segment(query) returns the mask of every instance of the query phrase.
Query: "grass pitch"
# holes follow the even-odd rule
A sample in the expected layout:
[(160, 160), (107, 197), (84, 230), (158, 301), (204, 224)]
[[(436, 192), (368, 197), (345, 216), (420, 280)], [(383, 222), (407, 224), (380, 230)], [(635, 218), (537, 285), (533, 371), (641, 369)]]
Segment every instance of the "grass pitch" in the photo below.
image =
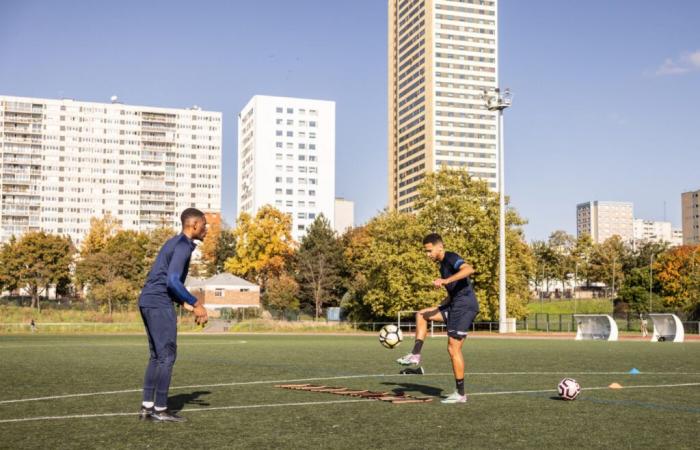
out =
[[(0, 337), (0, 378), (5, 382), (0, 398), (0, 448), (473, 448), (697, 448), (697, 430), (700, 425), (700, 343), (584, 342), (557, 340), (468, 338), (464, 350), (468, 368), (466, 384), (470, 397), (467, 405), (441, 405), (438, 397), (451, 393), (454, 387), (444, 338), (427, 339), (423, 352), (426, 375), (399, 375), (395, 359), (410, 349), (411, 337), (395, 351), (383, 349), (374, 337), (360, 336), (181, 335), (170, 395), (171, 405), (189, 419), (187, 423), (140, 423), (135, 416), (140, 402), (140, 385), (148, 354), (145, 336), (69, 336), (26, 335)], [(397, 405), (374, 401), (361, 401), (329, 394), (281, 390), (274, 384), (298, 382), (364, 389), (394, 391), (437, 397), (432, 403)], [(584, 389), (578, 400), (571, 402), (556, 400), (556, 383), (565, 376), (576, 378)], [(606, 388), (613, 381), (624, 386), (620, 391)], [(626, 374), (632, 367), (641, 370), (639, 375)]]

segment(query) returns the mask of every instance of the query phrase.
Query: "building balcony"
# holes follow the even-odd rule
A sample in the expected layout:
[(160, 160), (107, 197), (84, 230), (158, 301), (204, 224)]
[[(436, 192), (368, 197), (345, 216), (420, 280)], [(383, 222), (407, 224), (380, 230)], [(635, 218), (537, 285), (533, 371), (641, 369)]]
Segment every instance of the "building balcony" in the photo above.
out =
[(18, 113), (33, 114), (43, 114), (44, 109), (43, 106), (35, 106), (31, 104), (14, 103), (10, 102), (5, 104), (5, 111), (8, 112)]
[(5, 114), (4, 118), (2, 119), (6, 127), (8, 123), (9, 124), (23, 124), (27, 125), (32, 124), (38, 124), (42, 121), (41, 117), (31, 116), (20, 116), (12, 114)]
[(141, 114), (142, 126), (153, 126), (162, 123), (175, 123), (177, 119), (176, 115), (172, 114), (152, 113), (144, 112)]
[(141, 128), (142, 132), (173, 132), (175, 129), (175, 123), (164, 123), (142, 123)]
[(4, 140), (9, 143), (30, 144), (42, 144), (42, 139), (33, 138), (27, 137), (8, 134), (6, 132)]
[(170, 143), (174, 143), (175, 139), (174, 136), (156, 135), (145, 135), (141, 134), (141, 140), (144, 142)]

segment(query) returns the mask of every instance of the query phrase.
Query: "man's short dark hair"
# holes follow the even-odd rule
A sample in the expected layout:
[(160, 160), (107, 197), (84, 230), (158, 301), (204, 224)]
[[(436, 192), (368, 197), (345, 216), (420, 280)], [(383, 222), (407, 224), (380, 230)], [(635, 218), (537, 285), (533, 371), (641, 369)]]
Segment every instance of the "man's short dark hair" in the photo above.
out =
[(427, 235), (426, 235), (423, 240), (423, 245), (430, 244), (435, 245), (439, 243), (443, 243), (443, 241), (440, 235), (436, 233), (432, 233)]
[(201, 211), (195, 208), (186, 208), (182, 213), (180, 219), (181, 217), (181, 222), (184, 227), (185, 225), (189, 219), (194, 218), (204, 219), (205, 218), (205, 214)]

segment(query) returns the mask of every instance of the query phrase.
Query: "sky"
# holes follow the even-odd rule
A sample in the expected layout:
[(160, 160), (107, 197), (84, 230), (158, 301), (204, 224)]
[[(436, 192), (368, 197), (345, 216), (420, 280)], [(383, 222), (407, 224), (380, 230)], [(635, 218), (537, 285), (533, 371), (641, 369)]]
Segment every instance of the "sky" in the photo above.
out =
[[(223, 113), (223, 180), (222, 213), (229, 224), (236, 222), (236, 115), (255, 94), (326, 99), (336, 101), (336, 195), (355, 201), (355, 222), (360, 225), (387, 206), (387, 4), (386, 0), (150, 1), (60, 1), (0, 0), (0, 94), (106, 102), (115, 94), (126, 104), (172, 107), (198, 106)], [(671, 221), (675, 227), (681, 227), (680, 193), (700, 188), (700, 31), (700, 2), (693, 0), (527, 0), (499, 0), (499, 83), (513, 91), (513, 106), (505, 111), (506, 191), (519, 213), (529, 222), (525, 229), (527, 240), (544, 239), (553, 231), (561, 229), (575, 234), (575, 204), (591, 200), (632, 201), (636, 218)]]

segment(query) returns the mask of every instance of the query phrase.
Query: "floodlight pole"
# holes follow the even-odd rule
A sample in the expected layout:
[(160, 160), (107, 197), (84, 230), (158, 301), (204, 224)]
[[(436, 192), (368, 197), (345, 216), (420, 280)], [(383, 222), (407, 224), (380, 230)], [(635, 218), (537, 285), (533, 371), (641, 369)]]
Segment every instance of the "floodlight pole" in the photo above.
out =
[(505, 181), (504, 158), (504, 142), (503, 111), (510, 106), (512, 102), (510, 90), (506, 89), (501, 95), (500, 89), (497, 88), (491, 91), (484, 91), (483, 98), (489, 111), (498, 111), (498, 161), (499, 181), (498, 185), (499, 193), (499, 333), (504, 333), (508, 332), (506, 316), (507, 314), (506, 303), (506, 245), (505, 222)]

